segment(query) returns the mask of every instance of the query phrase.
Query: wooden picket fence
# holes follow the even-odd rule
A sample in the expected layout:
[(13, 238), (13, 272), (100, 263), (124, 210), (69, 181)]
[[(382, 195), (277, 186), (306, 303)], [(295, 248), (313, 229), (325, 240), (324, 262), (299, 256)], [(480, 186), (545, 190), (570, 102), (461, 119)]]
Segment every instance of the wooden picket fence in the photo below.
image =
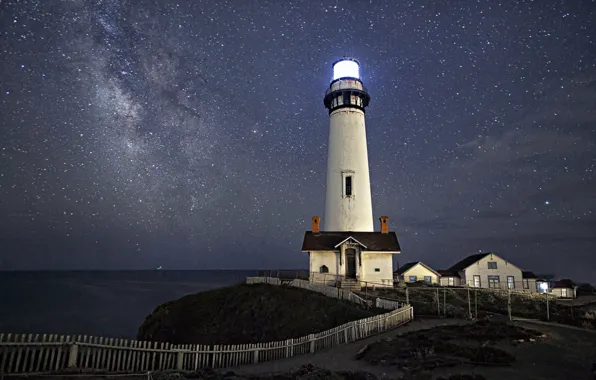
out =
[[(167, 369), (196, 370), (203, 368), (224, 368), (281, 359), (323, 350), (365, 338), (369, 336), (395, 328), (413, 319), (413, 308), (409, 305), (390, 300), (376, 298), (375, 307), (391, 310), (386, 313), (347, 323), (329, 330), (299, 338), (276, 342), (234, 345), (174, 345), (169, 343), (129, 340), (88, 336), (84, 335), (70, 336), (51, 334), (0, 334), (0, 374), (25, 373), (29, 374), (57, 372), (69, 369), (91, 370), (112, 373), (142, 373)], [(330, 297), (347, 300), (363, 306), (368, 305), (365, 300), (349, 291), (298, 279), (288, 281), (270, 277), (247, 277), (247, 284), (265, 283), (298, 287), (321, 293)]]
[(402, 303), (396, 300), (391, 300), (379, 298), (375, 298), (375, 304), (377, 308), (383, 309), (387, 309), (391, 310), (394, 309), (398, 309)]
[[(357, 304), (361, 306), (367, 306), (367, 301), (354, 293), (348, 290), (321, 284), (313, 283), (306, 280), (300, 279), (285, 280), (273, 277), (247, 277), (246, 283), (249, 284), (265, 283), (273, 285), (282, 286), (282, 285), (296, 287), (305, 289), (323, 294), (329, 297), (346, 300)], [(390, 307), (382, 307), (386, 309), (393, 309), (398, 308), (397, 304)]]
[(225, 368), (286, 358), (327, 349), (368, 337), (372, 335), (392, 329), (413, 319), (413, 308), (407, 305), (399, 309), (392, 310), (387, 313), (347, 323), (329, 330), (295, 339), (266, 343), (234, 345), (173, 345), (169, 343), (139, 341), (85, 336), (63, 336), (43, 334), (0, 334), (0, 374), (26, 373), (30, 374), (56, 372), (68, 369), (90, 370), (114, 373), (141, 373), (168, 369), (193, 370), (204, 368)]

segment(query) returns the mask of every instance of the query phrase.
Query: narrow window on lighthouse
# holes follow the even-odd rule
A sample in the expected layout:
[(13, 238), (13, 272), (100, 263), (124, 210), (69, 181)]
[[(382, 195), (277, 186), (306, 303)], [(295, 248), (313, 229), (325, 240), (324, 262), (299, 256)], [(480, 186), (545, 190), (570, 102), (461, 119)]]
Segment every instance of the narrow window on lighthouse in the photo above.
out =
[(345, 179), (345, 195), (348, 197), (352, 196), (352, 176), (346, 176)]

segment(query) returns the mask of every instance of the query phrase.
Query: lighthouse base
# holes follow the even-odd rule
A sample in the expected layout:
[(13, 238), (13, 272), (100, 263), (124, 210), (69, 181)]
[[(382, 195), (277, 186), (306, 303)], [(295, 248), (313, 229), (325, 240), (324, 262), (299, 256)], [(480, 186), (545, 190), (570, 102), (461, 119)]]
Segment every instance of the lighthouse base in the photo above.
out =
[(356, 288), (360, 286), (393, 287), (393, 255), (400, 252), (398, 240), (394, 232), (316, 232), (308, 231), (305, 235), (302, 251), (310, 253), (309, 268), (311, 282), (333, 286), (350, 287)]

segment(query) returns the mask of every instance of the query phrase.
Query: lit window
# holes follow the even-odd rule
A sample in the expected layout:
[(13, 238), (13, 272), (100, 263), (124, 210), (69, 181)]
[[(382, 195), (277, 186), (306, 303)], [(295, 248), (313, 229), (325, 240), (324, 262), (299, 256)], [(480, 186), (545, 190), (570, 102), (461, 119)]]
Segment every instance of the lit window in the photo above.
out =
[(528, 279), (523, 279), (523, 288), (525, 289), (529, 289), (529, 284)]
[(454, 286), (454, 279), (453, 277), (449, 277), (448, 280), (448, 286)]
[(479, 275), (474, 275), (473, 280), (474, 278), (474, 287), (480, 288), (481, 286), (481, 280)]
[(409, 276), (409, 281), (412, 282), (416, 282), (417, 280), (417, 276)]
[(515, 289), (515, 285), (514, 276), (507, 276), (507, 280), (508, 288), (511, 289)]
[(497, 262), (488, 262), (488, 269), (497, 269)]
[(432, 281), (432, 280), (431, 276), (424, 276), (424, 281), (428, 283), (431, 283)]

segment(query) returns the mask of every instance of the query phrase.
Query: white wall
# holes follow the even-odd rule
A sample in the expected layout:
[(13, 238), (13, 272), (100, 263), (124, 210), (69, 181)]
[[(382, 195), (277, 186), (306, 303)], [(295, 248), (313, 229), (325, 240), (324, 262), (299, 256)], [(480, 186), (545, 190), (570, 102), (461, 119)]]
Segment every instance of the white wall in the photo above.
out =
[[(337, 253), (332, 251), (310, 251), (309, 269), (311, 273), (311, 281), (319, 283), (325, 282), (329, 284), (336, 280), (330, 275), (338, 274), (337, 257)], [(326, 265), (329, 271), (328, 274), (319, 273), (321, 265)]]
[[(440, 285), (443, 286), (461, 286), (461, 279), (458, 277), (441, 276), (439, 280)], [(449, 284), (449, 278), (452, 278), (453, 280), (452, 284)]]
[[(537, 288), (536, 279), (526, 279), (522, 280), (522, 290), (527, 293), (536, 293), (538, 292)], [(528, 288), (523, 288), (523, 281), (524, 281), (527, 280), (528, 286)], [(516, 286), (516, 290), (518, 290), (517, 287), (517, 283)]]
[[(363, 231), (370, 232), (374, 231), (366, 134), (364, 111), (354, 108), (343, 108), (333, 111), (330, 115), (330, 122), (327, 169), (324, 227), (324, 231)], [(352, 197), (344, 197), (344, 175), (352, 175)]]
[(574, 289), (570, 288), (552, 288), (551, 291), (552, 294), (558, 297), (567, 298), (575, 298), (575, 293)]
[(415, 276), (417, 277), (416, 281), (424, 281), (425, 276), (431, 276), (431, 284), (437, 284), (439, 278), (436, 274), (419, 263), (412, 267), (402, 274), (403, 281), (407, 282), (411, 282), (410, 280), (410, 276)]
[[(362, 270), (360, 278), (361, 281), (368, 281), (375, 284), (373, 286), (393, 286), (393, 266), (392, 253), (362, 252)], [(375, 268), (381, 269), (376, 273)]]
[[(513, 276), (515, 283), (515, 290), (523, 290), (522, 283), (522, 272), (520, 268), (494, 254), (490, 254), (465, 269), (465, 279), (467, 284), (472, 287), (474, 286), (474, 275), (480, 275), (481, 285), (482, 288), (489, 288), (488, 279), (488, 275), (498, 275), (500, 280), (500, 289), (507, 289), (507, 276)], [(497, 269), (488, 269), (488, 262), (493, 262), (493, 261), (497, 263)]]

